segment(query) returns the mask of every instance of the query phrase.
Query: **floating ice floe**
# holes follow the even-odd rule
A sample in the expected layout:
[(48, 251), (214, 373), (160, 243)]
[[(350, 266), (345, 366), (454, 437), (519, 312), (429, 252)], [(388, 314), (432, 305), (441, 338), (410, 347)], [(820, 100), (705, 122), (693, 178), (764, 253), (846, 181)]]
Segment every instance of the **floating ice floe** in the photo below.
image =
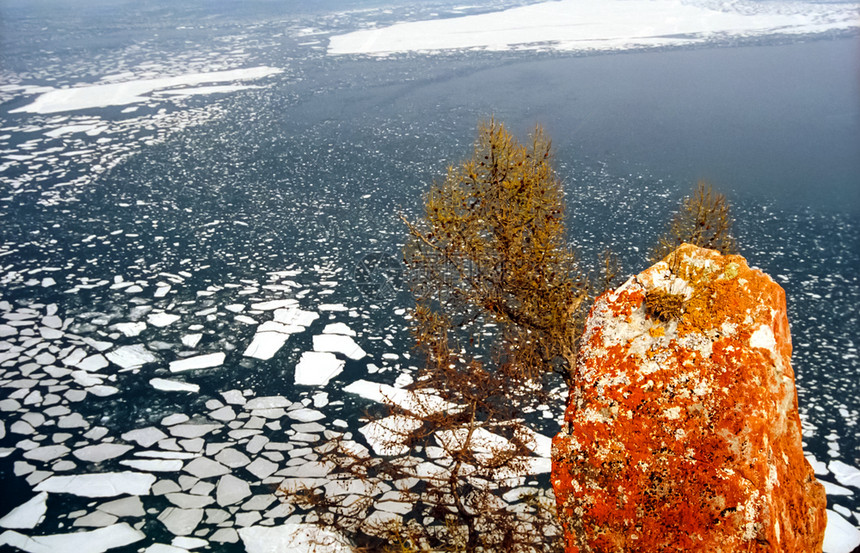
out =
[(155, 91), (198, 84), (259, 79), (280, 73), (282, 70), (269, 67), (256, 67), (252, 68), (203, 73), (190, 74), (180, 76), (138, 80), (119, 83), (100, 84), (53, 90), (43, 93), (33, 102), (11, 111), (14, 113), (23, 112), (44, 114), (123, 105), (148, 101), (150, 97), (145, 96)]
[(199, 342), (202, 338), (202, 333), (191, 333), (193, 334), (188, 334), (181, 337), (181, 341), (184, 346), (191, 348), (195, 348)]
[(856, 8), (853, 4), (823, 6), (812, 2), (773, 5), (744, 1), (722, 4), (721, 10), (712, 3), (665, 0), (563, 0), (540, 3), (477, 15), (402, 23), (386, 27), (362, 30), (330, 37), (329, 55), (354, 54), (382, 55), (397, 52), (479, 48), (493, 50), (549, 49), (573, 51), (624, 50), (634, 48), (702, 44), (717, 38), (815, 33), (857, 27)]
[(105, 354), (108, 360), (125, 369), (130, 369), (139, 368), (146, 364), (159, 361), (157, 356), (146, 348), (143, 344), (136, 344), (134, 345), (122, 346)]
[(320, 317), (317, 312), (303, 310), (296, 307), (284, 308), (276, 309), (273, 314), (274, 321), (287, 325), (293, 325), (303, 327), (309, 326)]
[(167, 438), (167, 435), (156, 427), (145, 427), (127, 432), (121, 435), (122, 439), (128, 441), (133, 441), (137, 443), (142, 447), (149, 447), (161, 440)]
[(0, 518), (0, 527), (11, 529), (30, 529), (34, 528), (44, 520), (47, 509), (47, 492), (41, 492), (23, 504), (15, 508), (2, 518)]
[(405, 437), (411, 432), (416, 430), (422, 426), (422, 422), (416, 418), (403, 415), (391, 415), (378, 420), (375, 420), (360, 428), (359, 432), (364, 435), (368, 443), (377, 454), (384, 456), (402, 455), (408, 453), (409, 447), (404, 445)]
[(156, 327), (165, 327), (170, 325), (177, 321), (181, 318), (179, 315), (167, 313), (151, 313), (147, 318), (147, 322), (152, 325)]
[(156, 378), (152, 378), (149, 382), (152, 387), (162, 391), (174, 391), (198, 393), (200, 389), (199, 385), (166, 379)]
[(332, 531), (310, 524), (286, 524), (273, 527), (253, 526), (239, 529), (238, 532), (247, 553), (272, 553), (278, 551), (289, 551), (293, 553), (310, 553), (316, 551), (324, 551), (328, 553), (347, 553), (352, 551), (347, 540), (342, 536)]
[(463, 410), (462, 406), (455, 405), (442, 399), (428, 390), (416, 391), (409, 391), (383, 384), (375, 383), (363, 380), (358, 380), (345, 387), (344, 391), (375, 401), (383, 403), (391, 403), (401, 408), (419, 415), (426, 415), (446, 411), (453, 412)]
[[(472, 431), (468, 446), (478, 460), (489, 460), (495, 456), (494, 452), (499, 451), (511, 452), (516, 448), (510, 441), (503, 437), (488, 431), (484, 428), (478, 427)], [(439, 445), (451, 452), (462, 450), (466, 445), (465, 441), (469, 435), (468, 429), (464, 428), (438, 431), (433, 435)]]
[(182, 469), (184, 463), (180, 460), (164, 459), (131, 459), (120, 461), (120, 464), (137, 470), (151, 472), (176, 472)]
[(826, 481), (820, 480), (819, 481), (823, 486), (825, 490), (826, 495), (831, 496), (846, 496), (853, 495), (853, 491), (849, 489)]
[(827, 509), (827, 525), (825, 531), (823, 549), (823, 553), (852, 553), (860, 543), (860, 531), (834, 511)]
[(66, 493), (79, 496), (90, 497), (108, 497), (127, 494), (132, 495), (147, 495), (156, 479), (154, 475), (135, 472), (110, 472), (101, 473), (61, 476), (52, 476), (38, 484), (34, 490), (55, 493)]
[(323, 334), (335, 334), (355, 337), (356, 333), (345, 324), (339, 322), (328, 324), (323, 330)]
[(828, 468), (834, 475), (837, 481), (841, 484), (857, 488), (860, 488), (860, 470), (841, 461), (835, 460), (829, 463)]
[(224, 352), (216, 352), (218, 353), (206, 354), (170, 362), (169, 366), (170, 372), (181, 372), (191, 370), (217, 367), (223, 364), (226, 356)]
[(141, 501), (138, 496), (130, 496), (107, 502), (97, 506), (97, 510), (119, 517), (142, 517), (146, 514)]
[(195, 95), (233, 92), (250, 89), (256, 89), (262, 87), (250, 85), (220, 85), (218, 86), (204, 86), (189, 88), (176, 89), (160, 91), (156, 91), (155, 94), (162, 95), (168, 95), (176, 97), (187, 97)]
[(295, 369), (295, 384), (299, 385), (314, 386), (324, 386), (328, 384), (330, 380), (342, 372), (345, 362), (337, 358), (334, 354), (326, 352), (304, 352), (301, 357)]
[(244, 408), (247, 410), (272, 409), (289, 407), (292, 403), (287, 399), (282, 396), (264, 396), (251, 399), (245, 403)]
[(96, 372), (108, 366), (109, 364), (108, 360), (101, 354), (93, 354), (74, 364), (75, 367), (88, 372)]
[(222, 476), (231, 472), (229, 468), (213, 460), (204, 457), (200, 457), (193, 460), (186, 465), (183, 470), (199, 478), (207, 478), (215, 476)]
[(0, 535), (0, 545), (10, 545), (28, 553), (103, 553), (111, 549), (128, 545), (144, 539), (144, 534), (125, 523), (120, 523), (90, 531), (61, 534), (28, 537), (13, 531), (7, 531)]
[[(305, 331), (308, 326), (319, 317), (318, 313), (310, 311), (304, 311), (295, 306), (296, 300), (276, 300), (274, 301), (255, 304), (251, 307), (263, 309), (274, 309), (274, 320), (265, 322), (258, 327), (255, 335), (243, 355), (249, 357), (253, 357), (263, 360), (271, 359), (283, 346), (291, 334), (299, 333)], [(285, 308), (285, 304), (291, 306)]]
[(121, 456), (133, 448), (133, 446), (121, 444), (107, 443), (103, 443), (83, 447), (72, 452), (74, 456), (83, 461), (98, 463), (103, 461)]
[(366, 352), (349, 336), (333, 334), (322, 334), (313, 336), (313, 346), (315, 351), (320, 352), (340, 353), (354, 360), (359, 360), (366, 356)]
[(216, 490), (216, 500), (219, 506), (224, 507), (234, 504), (252, 495), (249, 484), (245, 481), (229, 474), (225, 474), (219, 480)]
[(174, 507), (168, 507), (158, 516), (158, 520), (162, 522), (169, 531), (175, 535), (180, 536), (184, 536), (192, 533), (202, 520), (204, 512), (202, 508), (194, 509), (182, 509)]
[(284, 308), (297, 307), (298, 305), (298, 300), (292, 299), (282, 299), (280, 300), (274, 300), (252, 304), (251, 308), (255, 310), (266, 311)]
[(146, 329), (147, 325), (145, 322), (127, 322), (123, 323), (117, 323), (112, 327), (124, 335), (128, 337), (132, 337), (137, 336)]
[(254, 336), (252, 341), (243, 353), (244, 357), (252, 357), (263, 360), (269, 360), (283, 347), (290, 334), (277, 331), (266, 331), (258, 330)]

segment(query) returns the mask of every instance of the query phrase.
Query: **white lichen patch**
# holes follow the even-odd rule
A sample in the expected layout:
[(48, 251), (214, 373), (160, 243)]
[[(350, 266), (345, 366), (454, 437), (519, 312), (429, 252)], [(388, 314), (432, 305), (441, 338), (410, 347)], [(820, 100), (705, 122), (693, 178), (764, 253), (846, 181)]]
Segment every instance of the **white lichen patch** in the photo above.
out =
[(727, 337), (731, 337), (735, 335), (737, 331), (737, 325), (733, 323), (727, 321), (723, 322), (720, 328), (723, 336)]
[(697, 352), (704, 359), (710, 358), (713, 352), (712, 343), (711, 339), (700, 333), (690, 333), (678, 339), (679, 345), (688, 350)]
[(664, 411), (664, 417), (670, 420), (676, 420), (680, 418), (681, 409), (680, 406), (674, 406)]
[(762, 348), (768, 350), (775, 358), (776, 356), (775, 350), (776, 344), (775, 337), (771, 328), (769, 325), (761, 325), (751, 336), (749, 342), (750, 347), (755, 348)]

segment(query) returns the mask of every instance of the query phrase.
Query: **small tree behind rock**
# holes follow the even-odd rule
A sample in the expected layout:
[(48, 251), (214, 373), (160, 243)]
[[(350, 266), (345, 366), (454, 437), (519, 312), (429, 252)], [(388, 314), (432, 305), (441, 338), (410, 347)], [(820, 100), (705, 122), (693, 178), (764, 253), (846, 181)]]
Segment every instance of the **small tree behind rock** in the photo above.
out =
[(725, 196), (714, 191), (709, 183), (700, 180), (693, 194), (683, 199), (666, 232), (660, 239), (650, 257), (651, 262), (656, 263), (672, 252), (683, 243), (689, 243), (697, 246), (715, 250), (725, 255), (737, 253), (737, 246), (732, 231), (733, 220), (730, 213), (730, 206)]

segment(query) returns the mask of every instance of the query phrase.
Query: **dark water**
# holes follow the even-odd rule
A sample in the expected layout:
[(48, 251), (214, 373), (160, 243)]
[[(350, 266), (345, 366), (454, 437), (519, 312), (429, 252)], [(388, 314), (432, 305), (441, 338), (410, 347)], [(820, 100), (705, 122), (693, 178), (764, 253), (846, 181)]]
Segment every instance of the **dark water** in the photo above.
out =
[[(570, 236), (589, 266), (606, 245), (620, 254), (627, 275), (644, 269), (646, 254), (682, 194), (703, 177), (732, 198), (742, 253), (786, 288), (795, 350), (794, 360), (807, 450), (821, 460), (860, 464), (856, 426), (860, 413), (857, 352), (860, 255), (860, 87), (857, 36), (780, 43), (580, 57), (545, 54), (456, 54), (375, 60), (324, 57), (325, 33), (352, 29), (369, 20), (396, 20), (402, 12), (362, 11), (346, 15), (296, 12), (266, 2), (264, 16), (192, 5), (187, 12), (163, 4), (109, 3), (105, 19), (69, 18), (12, 3), (2, 8), (4, 31), (0, 62), (5, 82), (26, 85), (79, 84), (155, 62), (164, 74), (190, 73), (224, 62), (230, 67), (276, 66), (285, 72), (262, 82), (262, 88), (177, 102), (154, 101), (127, 115), (118, 108), (45, 116), (7, 113), (32, 98), (9, 92), (0, 106), (0, 151), (34, 158), (4, 165), (0, 178), (0, 301), (11, 302), (3, 311), (45, 313), (51, 303), (69, 323), (67, 335), (52, 342), (21, 336), (2, 339), (0, 401), (14, 396), (25, 405), (2, 413), (8, 434), (1, 441), (2, 513), (32, 496), (26, 474), (15, 474), (28, 439), (48, 444), (57, 432), (52, 418), (29, 437), (8, 432), (10, 425), (47, 407), (16, 390), (21, 382), (45, 395), (81, 388), (67, 375), (53, 376), (32, 359), (40, 348), (61, 356), (82, 336), (124, 345), (144, 343), (159, 355), (159, 362), (129, 371), (103, 370), (118, 393), (77, 402), (59, 399), (112, 439), (129, 430), (159, 424), (164, 415), (183, 412), (201, 422), (213, 408), (206, 404), (231, 388), (309, 403), (319, 390), (327, 392), (329, 404), (319, 408), (329, 419), (342, 418), (354, 429), (367, 402), (340, 389), (360, 378), (390, 383), (413, 370), (406, 313), (411, 301), (403, 289), (389, 289), (383, 274), (362, 271), (368, 260), (398, 259), (404, 233), (397, 212), (418, 213), (426, 185), (469, 152), (477, 120), (493, 115), (522, 135), (541, 123), (554, 139), (558, 171), (568, 189)], [(224, 307), (284, 297), (273, 285), (293, 281), (291, 296), (322, 316), (268, 361), (242, 356), (255, 330)], [(347, 362), (344, 372), (321, 390), (296, 387), (292, 378), (300, 355), (313, 347), (311, 337), (332, 321), (348, 323), (368, 358)], [(195, 353), (226, 352), (222, 368), (171, 375), (166, 364), (189, 353), (180, 340), (193, 331), (204, 335)], [(53, 495), (40, 533), (68, 532), (71, 511), (92, 511), (92, 501)], [(147, 310), (174, 312), (182, 318), (166, 328), (149, 327), (138, 336), (123, 336), (112, 324), (145, 320)], [(173, 378), (201, 386), (198, 395), (161, 392), (148, 385), (152, 377)], [(46, 137), (45, 131), (96, 120), (109, 128), (100, 134)], [(153, 541), (171, 538), (153, 516), (146, 516), (144, 529)], [(552, 407), (555, 418), (532, 421), (547, 436), (555, 432), (562, 404)], [(123, 470), (115, 458), (94, 468), (79, 462), (72, 472)], [(101, 442), (80, 427), (67, 442), (82, 445)], [(52, 473), (66, 457), (45, 462), (29, 461), (37, 470)], [(832, 496), (830, 502), (858, 511), (856, 496)], [(144, 498), (157, 515), (168, 503), (161, 496)], [(264, 430), (272, 441), (290, 441), (280, 429)], [(269, 485), (239, 470), (263, 494)], [(164, 282), (173, 286), (164, 299), (152, 294)], [(204, 521), (198, 529), (207, 538), (216, 526)], [(226, 428), (206, 440), (229, 441)], [(323, 304), (343, 304), (345, 311), (325, 311)], [(90, 38), (84, 24), (104, 32)], [(315, 26), (320, 35), (304, 34), (306, 26)], [(143, 292), (126, 292), (132, 280)], [(261, 323), (267, 313), (250, 312)]]

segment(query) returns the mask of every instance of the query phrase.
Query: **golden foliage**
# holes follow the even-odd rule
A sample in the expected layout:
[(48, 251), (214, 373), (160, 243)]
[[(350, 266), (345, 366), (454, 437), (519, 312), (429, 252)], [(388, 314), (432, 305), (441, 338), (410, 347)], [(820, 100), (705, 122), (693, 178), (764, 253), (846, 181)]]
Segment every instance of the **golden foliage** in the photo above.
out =
[(582, 321), (582, 308), (588, 295), (588, 282), (579, 270), (574, 252), (567, 245), (564, 217), (565, 207), (562, 186), (551, 166), (551, 142), (538, 126), (527, 145), (520, 144), (501, 123), (491, 120), (480, 125), (472, 157), (450, 168), (444, 181), (434, 185), (425, 197), (424, 218), (416, 222), (405, 220), (412, 238), (405, 248), (405, 260), (413, 275), (413, 290), (417, 303), (415, 334), (431, 360), (441, 365), (450, 363), (451, 351), (460, 351), (465, 345), (486, 342), (486, 324), (498, 325), (490, 346), (499, 371), (514, 371), (528, 378), (536, 378), (543, 371), (555, 369), (566, 374), (573, 367)]

